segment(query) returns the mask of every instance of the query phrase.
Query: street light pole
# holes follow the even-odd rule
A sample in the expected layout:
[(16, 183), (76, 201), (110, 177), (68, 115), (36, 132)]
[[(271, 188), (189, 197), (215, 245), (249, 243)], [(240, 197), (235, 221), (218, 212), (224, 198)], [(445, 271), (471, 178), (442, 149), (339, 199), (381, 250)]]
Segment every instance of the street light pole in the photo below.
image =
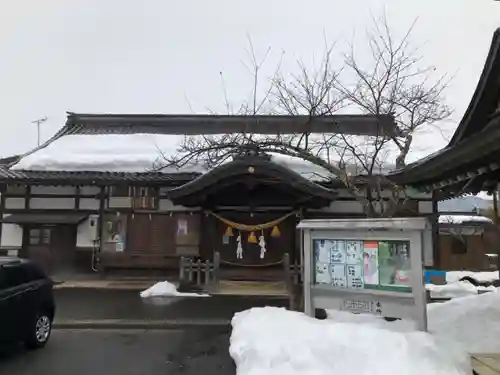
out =
[(33, 124), (34, 122), (37, 126), (37, 145), (40, 146), (40, 125), (46, 121), (47, 121), (47, 117), (45, 117), (32, 121)]

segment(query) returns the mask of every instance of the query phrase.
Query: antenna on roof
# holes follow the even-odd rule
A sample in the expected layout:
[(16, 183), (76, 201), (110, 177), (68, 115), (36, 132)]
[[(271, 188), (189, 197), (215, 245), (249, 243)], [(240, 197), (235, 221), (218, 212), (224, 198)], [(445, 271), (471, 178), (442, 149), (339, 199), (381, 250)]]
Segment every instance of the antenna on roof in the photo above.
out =
[(33, 123), (37, 125), (37, 145), (40, 146), (40, 125), (45, 122), (46, 122), (48, 118), (46, 116), (44, 117), (33, 121), (30, 123)]

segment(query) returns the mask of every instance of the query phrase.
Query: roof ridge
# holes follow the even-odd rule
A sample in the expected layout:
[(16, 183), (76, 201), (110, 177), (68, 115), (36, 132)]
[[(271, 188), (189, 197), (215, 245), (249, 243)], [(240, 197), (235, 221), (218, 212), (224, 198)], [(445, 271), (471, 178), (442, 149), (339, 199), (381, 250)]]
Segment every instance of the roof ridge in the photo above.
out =
[(25, 157), (45, 148), (51, 144), (51, 143), (65, 135), (70, 134), (78, 129), (74, 129), (74, 127), (69, 126), (69, 121), (67, 120), (64, 126), (57, 131), (54, 135), (47, 140), (41, 144), (30, 150), (24, 153), (20, 154), (16, 160), (7, 165), (8, 168), (10, 168), (17, 164)]
[(492, 71), (494, 67), (500, 65), (500, 28), (497, 28), (494, 33), (492, 38), (486, 59), (484, 63), (482, 71), (472, 97), (466, 110), (461, 120), (450, 141), (446, 147), (450, 147), (456, 144), (462, 140), (464, 134), (467, 130), (468, 124), (472, 124), (471, 118), (476, 111), (479, 104), (481, 104), (481, 98), (484, 101), (485, 90), (487, 89), (486, 85), (489, 83), (491, 85), (496, 84), (496, 80), (491, 79)]

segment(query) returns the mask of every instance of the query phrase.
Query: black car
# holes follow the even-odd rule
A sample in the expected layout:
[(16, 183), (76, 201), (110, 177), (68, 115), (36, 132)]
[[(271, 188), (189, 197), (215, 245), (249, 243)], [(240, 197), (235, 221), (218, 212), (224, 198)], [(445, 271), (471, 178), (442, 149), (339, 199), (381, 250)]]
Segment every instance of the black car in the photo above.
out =
[(0, 257), (0, 343), (23, 342), (28, 348), (35, 349), (46, 345), (50, 337), (55, 311), (55, 306), (53, 294), (53, 283), (37, 265), (28, 260), (9, 257)]

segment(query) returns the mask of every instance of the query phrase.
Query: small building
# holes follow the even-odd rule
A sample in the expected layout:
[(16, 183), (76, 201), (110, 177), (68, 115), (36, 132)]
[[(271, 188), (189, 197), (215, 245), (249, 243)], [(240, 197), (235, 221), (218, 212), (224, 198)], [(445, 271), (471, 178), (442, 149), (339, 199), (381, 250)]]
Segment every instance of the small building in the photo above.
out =
[[(304, 132), (305, 125), (310, 133), (339, 133), (375, 135), (383, 128), (391, 129), (394, 120), (389, 116), (328, 116), (315, 119), (299, 116), (115, 115), (96, 115), (69, 113), (66, 123), (56, 135), (39, 147), (16, 158), (0, 168), (1, 201), (0, 210), (2, 219), (0, 252), (37, 259), (50, 273), (59, 274), (79, 272), (124, 270), (128, 274), (142, 271), (177, 272), (181, 256), (211, 260), (216, 252), (220, 254), (221, 264), (229, 277), (248, 279), (264, 279), (275, 272), (286, 252), (293, 262), (300, 262), (299, 241), (296, 225), (300, 218), (331, 217), (365, 217), (363, 206), (352, 197), (342, 184), (323, 169), (305, 161), (283, 156), (243, 150), (215, 168), (208, 168), (202, 163), (189, 163), (181, 168), (169, 167), (153, 171), (154, 164), (165, 154), (175, 152), (178, 144), (187, 136), (241, 132), (267, 134)], [(436, 220), (432, 195), (420, 192), (410, 203), (412, 210), (399, 215), (428, 215), (431, 220)], [(426, 260), (432, 265), (433, 254), (427, 254)]]
[(497, 265), (496, 259), (498, 243), (500, 239), (498, 230), (491, 219), (483, 216), (475, 215), (452, 215), (439, 215), (439, 244), (438, 242), (440, 264), (439, 268), (443, 270), (461, 270), (484, 271), (496, 269)]

